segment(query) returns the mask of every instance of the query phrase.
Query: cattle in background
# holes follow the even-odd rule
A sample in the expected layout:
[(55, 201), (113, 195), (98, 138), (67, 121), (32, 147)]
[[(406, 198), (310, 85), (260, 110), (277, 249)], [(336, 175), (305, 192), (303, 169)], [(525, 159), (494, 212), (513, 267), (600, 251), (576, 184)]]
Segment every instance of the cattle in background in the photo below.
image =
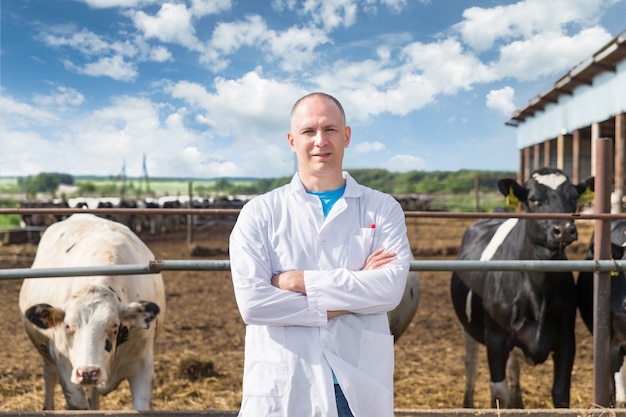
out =
[[(502, 408), (523, 408), (518, 372), (517, 347), (533, 364), (543, 363), (553, 352), (554, 374), (552, 397), (554, 407), (569, 407), (571, 376), (575, 353), (576, 290), (572, 272), (521, 271), (517, 272), (491, 271), (459, 271), (452, 274), (451, 295), (455, 312), (464, 329), (466, 380), (463, 407), (473, 407), (474, 386), (477, 375), (478, 343), (486, 346), (490, 377), (491, 406)], [(464, 234), (458, 260), (566, 260), (565, 247), (577, 239), (577, 230), (572, 220), (538, 219), (497, 219), (482, 219), (471, 225)], [(575, 186), (561, 170), (545, 168), (533, 173), (531, 178), (522, 186), (512, 179), (503, 179), (498, 182), (498, 188), (509, 201), (519, 201), (525, 211), (537, 213), (575, 213), (581, 194), (593, 190), (593, 177)], [(512, 380), (511, 388), (507, 382), (507, 361), (512, 371), (508, 373)]]
[[(54, 409), (54, 387), (59, 379), (68, 409), (98, 409), (99, 395), (105, 395), (115, 389), (122, 380), (129, 380), (133, 409), (143, 410), (151, 408), (152, 387), (154, 370), (153, 359), (153, 347), (155, 336), (165, 317), (165, 294), (161, 274), (145, 275), (123, 275), (24, 279), (19, 296), (19, 310), (26, 332), (43, 359), (43, 372), (45, 387), (44, 411)], [(141, 240), (125, 226), (94, 215), (79, 213), (49, 227), (43, 235), (31, 268), (85, 267), (127, 264), (146, 264), (154, 259), (153, 254)], [(84, 394), (83, 388), (87, 388), (88, 396)]]
[[(177, 230), (182, 225), (186, 224), (186, 216), (178, 214), (164, 214), (161, 223), (161, 233), (171, 232)], [(158, 199), (159, 207), (167, 209), (175, 209), (186, 208), (188, 205), (188, 196), (163, 196)]]
[(406, 195), (394, 195), (394, 198), (399, 202), (401, 206), (404, 211), (425, 211), (430, 210), (432, 201), (432, 196), (425, 194), (408, 194)]
[[(44, 230), (53, 223), (63, 220), (66, 216), (52, 213), (40, 214), (23, 214), (20, 221), (22, 229), (25, 228), (27, 234), (28, 242), (34, 244), (38, 243)], [(64, 200), (55, 200), (53, 201), (23, 201), (19, 203), (20, 208), (69, 208), (68, 203)]]
[[(610, 369), (614, 377), (611, 383), (611, 396), (612, 404), (621, 407), (626, 406), (626, 370), (624, 366), (624, 358), (626, 354), (626, 278), (623, 271), (616, 271), (611, 273), (610, 310)], [(583, 321), (588, 330), (593, 334), (594, 304), (593, 299), (594, 289), (594, 276), (593, 272), (580, 271), (577, 283), (579, 310)], [(611, 224), (611, 257), (616, 260), (626, 260), (626, 220), (613, 220)], [(591, 261), (594, 257), (594, 241), (593, 235), (585, 259)]]

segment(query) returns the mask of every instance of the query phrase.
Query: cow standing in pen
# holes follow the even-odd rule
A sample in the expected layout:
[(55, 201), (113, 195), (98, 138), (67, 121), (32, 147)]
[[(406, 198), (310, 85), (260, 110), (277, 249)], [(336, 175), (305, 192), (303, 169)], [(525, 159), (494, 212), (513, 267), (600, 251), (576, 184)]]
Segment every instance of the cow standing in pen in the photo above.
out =
[[(613, 271), (611, 275), (610, 308), (610, 370), (614, 378), (611, 382), (611, 396), (612, 404), (622, 408), (626, 405), (626, 368), (623, 363), (626, 355), (626, 277), (623, 271)], [(583, 323), (593, 335), (594, 305), (593, 297), (594, 293), (594, 272), (580, 271), (577, 283), (579, 309)], [(613, 220), (611, 224), (611, 254), (613, 260), (626, 260), (626, 220)], [(594, 241), (593, 236), (585, 259), (594, 260)]]
[[(527, 359), (536, 364), (544, 362), (552, 352), (554, 362), (553, 403), (555, 407), (569, 407), (571, 375), (575, 353), (576, 291), (572, 272), (548, 272), (527, 270), (516, 272), (494, 271), (459, 271), (452, 274), (451, 293), (454, 310), (464, 329), (466, 380), (463, 407), (473, 407), (474, 386), (478, 371), (478, 342), (486, 346), (490, 377), (491, 407), (518, 408), (523, 407), (519, 378), (518, 352), (522, 352)], [(499, 219), (483, 219), (472, 224), (464, 234), (458, 260), (566, 260), (565, 247), (577, 239), (577, 230), (572, 220), (538, 219), (522, 219), (512, 218), (507, 220)], [(545, 168), (534, 172), (529, 180), (521, 186), (514, 179), (503, 179), (498, 182), (498, 188), (509, 201), (520, 202), (525, 211), (537, 213), (575, 213), (582, 193), (592, 194), (593, 178), (576, 185), (572, 184), (567, 176), (560, 170)], [(507, 383), (507, 363), (512, 384)]]
[[(161, 274), (146, 275), (105, 275), (80, 277), (34, 278), (24, 280), (19, 297), (19, 308), (26, 332), (43, 359), (43, 371), (45, 387), (44, 411), (54, 409), (54, 386), (59, 381), (69, 409), (98, 409), (100, 396), (115, 390), (122, 380), (129, 380), (133, 409), (150, 410), (154, 369), (153, 358), (153, 346), (157, 329), (162, 326), (165, 315), (165, 294)], [(75, 214), (68, 219), (50, 226), (42, 236), (32, 268), (62, 268), (104, 266), (127, 264), (146, 264), (155, 258), (144, 243), (124, 225), (89, 214)]]

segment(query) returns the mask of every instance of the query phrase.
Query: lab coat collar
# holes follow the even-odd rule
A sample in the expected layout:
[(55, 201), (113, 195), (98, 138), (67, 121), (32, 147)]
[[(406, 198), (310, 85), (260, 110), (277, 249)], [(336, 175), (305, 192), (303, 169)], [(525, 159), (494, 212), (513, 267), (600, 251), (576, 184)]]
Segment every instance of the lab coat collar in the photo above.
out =
[[(345, 171), (342, 172), (343, 177), (346, 181), (346, 187), (344, 193), (344, 197), (348, 197), (357, 198), (362, 195), (362, 191), (359, 186), (359, 185), (349, 173)], [(292, 178), (290, 186), (292, 193), (306, 193), (306, 190), (303, 185), (299, 178), (299, 174), (297, 171)]]

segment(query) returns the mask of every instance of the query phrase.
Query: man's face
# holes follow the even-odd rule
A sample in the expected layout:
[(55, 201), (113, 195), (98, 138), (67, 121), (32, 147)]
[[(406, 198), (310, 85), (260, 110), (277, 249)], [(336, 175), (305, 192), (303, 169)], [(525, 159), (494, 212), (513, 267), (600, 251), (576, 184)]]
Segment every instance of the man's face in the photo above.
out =
[(337, 105), (331, 100), (324, 97), (312, 96), (299, 104), (291, 118), (291, 131), (288, 135), (290, 147), (297, 155), (300, 173), (306, 176), (312, 176), (320, 178), (336, 175), (341, 176), (344, 149), (348, 147), (350, 140), (350, 128), (345, 125), (345, 121)]

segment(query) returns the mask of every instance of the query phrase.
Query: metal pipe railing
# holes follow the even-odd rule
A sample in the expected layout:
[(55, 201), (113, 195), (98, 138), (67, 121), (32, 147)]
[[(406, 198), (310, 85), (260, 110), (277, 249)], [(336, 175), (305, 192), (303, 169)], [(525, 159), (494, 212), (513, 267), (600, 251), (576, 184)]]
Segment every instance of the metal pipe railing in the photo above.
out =
[[(167, 271), (193, 270), (198, 271), (225, 271), (230, 270), (230, 260), (156, 260), (146, 264), (111, 265), (107, 266), (55, 268), (26, 268), (0, 269), (0, 280), (31, 278), (81, 276), (95, 275), (131, 275), (152, 274)], [(417, 260), (410, 263), (410, 271), (519, 271), (548, 271), (552, 272), (577, 271), (600, 272), (626, 271), (626, 260), (585, 260), (581, 261), (571, 260), (537, 261), (507, 261), (445, 260), (441, 261), (431, 260)]]

